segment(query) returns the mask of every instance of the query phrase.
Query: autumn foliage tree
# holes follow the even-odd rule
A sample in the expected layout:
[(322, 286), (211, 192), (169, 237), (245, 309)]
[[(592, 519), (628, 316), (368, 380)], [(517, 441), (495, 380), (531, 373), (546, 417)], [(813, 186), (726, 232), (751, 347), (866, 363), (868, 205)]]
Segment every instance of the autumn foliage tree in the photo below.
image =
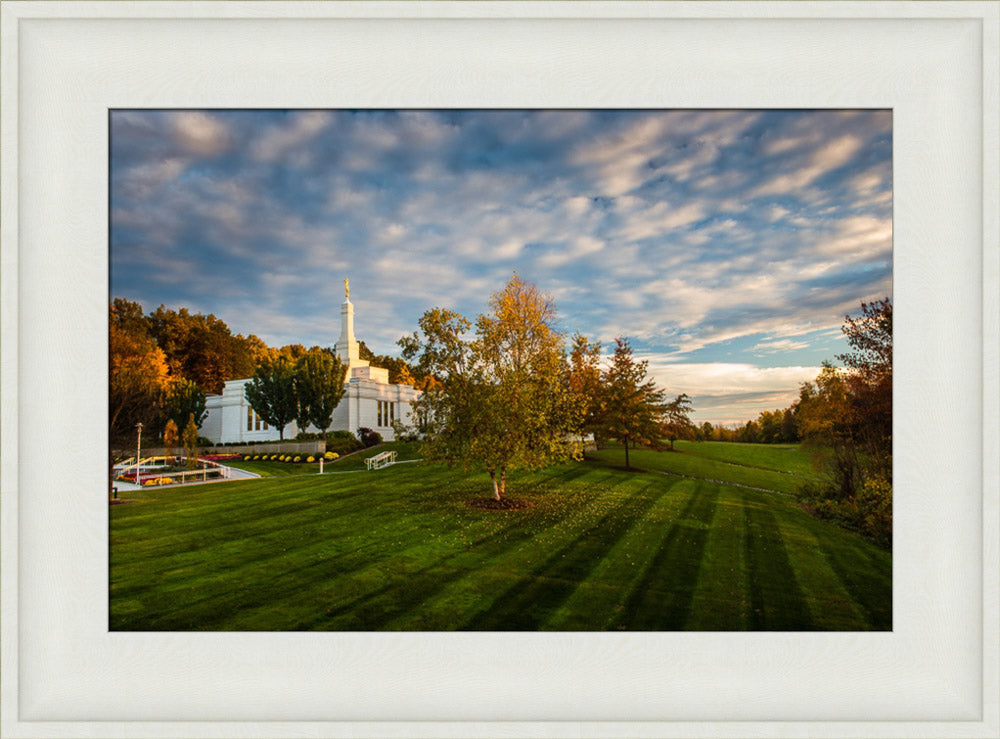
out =
[(178, 442), (179, 436), (178, 426), (174, 420), (171, 418), (167, 420), (164, 428), (163, 441), (165, 450), (164, 453), (168, 459), (168, 463), (172, 463), (173, 459), (173, 450)]
[(183, 431), (182, 437), (187, 460), (186, 464), (188, 469), (192, 470), (197, 467), (198, 459), (197, 460), (198, 452), (197, 448), (198, 440), (198, 430), (193, 413), (190, 413), (186, 424)]
[(110, 307), (109, 320), (109, 437), (113, 444), (121, 443), (134, 437), (136, 425), (141, 422), (146, 426), (154, 426), (160, 417), (160, 400), (172, 383), (166, 356), (149, 334), (143, 321), (141, 306), (117, 298)]
[(591, 342), (578, 332), (573, 338), (568, 357), (567, 378), (567, 387), (571, 398), (577, 407), (579, 422), (579, 433), (584, 434), (594, 434), (596, 440), (600, 438), (602, 429), (600, 421), (604, 407), (604, 399), (600, 363), (601, 343)]
[(426, 436), (423, 446), (425, 456), (456, 466), (484, 468), (490, 476), (495, 501), (504, 499), (507, 471), (520, 468), (539, 468), (570, 456), (572, 451), (565, 438), (579, 423), (565, 382), (566, 368), (562, 334), (557, 327), (554, 302), (535, 287), (515, 275), (489, 300), (490, 311), (477, 317), (474, 339), (467, 335), (473, 324), (461, 315), (438, 307), (425, 313), (419, 321), (421, 332), (401, 341), (405, 358), (419, 357), (419, 369), (437, 378), (417, 403), (416, 413), (425, 420)]
[(171, 310), (162, 305), (145, 318), (149, 333), (166, 355), (171, 374), (196, 382), (204, 393), (221, 393), (224, 383), (228, 380), (250, 376), (257, 365), (257, 361), (266, 351), (262, 341), (255, 336), (233, 335), (225, 322), (211, 314), (192, 313), (186, 308)]
[(800, 434), (805, 442), (814, 448), (829, 472), (829, 481), (820, 489), (806, 491), (817, 509), (848, 522), (881, 543), (891, 544), (892, 528), (892, 304), (888, 298), (872, 303), (861, 303), (861, 316), (846, 316), (842, 329), (852, 351), (838, 357), (846, 366), (837, 368), (827, 362), (814, 382), (803, 384), (795, 410)]
[(849, 390), (849, 419), (855, 438), (879, 473), (891, 481), (892, 437), (892, 305), (888, 297), (879, 301), (861, 304), (862, 314), (856, 317), (846, 316), (842, 330), (852, 350), (837, 357), (846, 367), (845, 379)]

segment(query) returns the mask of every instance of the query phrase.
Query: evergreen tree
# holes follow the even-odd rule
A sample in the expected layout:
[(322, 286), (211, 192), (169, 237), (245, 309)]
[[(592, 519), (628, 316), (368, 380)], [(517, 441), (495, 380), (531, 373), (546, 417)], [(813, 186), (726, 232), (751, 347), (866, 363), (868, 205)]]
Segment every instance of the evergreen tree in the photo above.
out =
[(625, 467), (630, 468), (629, 453), (630, 446), (641, 445), (662, 450), (661, 440), (665, 434), (664, 423), (664, 393), (647, 375), (648, 362), (634, 359), (632, 348), (626, 339), (615, 338), (616, 346), (610, 365), (603, 374), (604, 396), (605, 401), (601, 421), (603, 432), (610, 437), (620, 440), (625, 446)]
[(669, 441), (669, 449), (674, 452), (674, 442), (678, 439), (690, 439), (695, 437), (696, 429), (689, 417), (693, 410), (690, 399), (686, 394), (682, 393), (664, 406), (664, 432)]

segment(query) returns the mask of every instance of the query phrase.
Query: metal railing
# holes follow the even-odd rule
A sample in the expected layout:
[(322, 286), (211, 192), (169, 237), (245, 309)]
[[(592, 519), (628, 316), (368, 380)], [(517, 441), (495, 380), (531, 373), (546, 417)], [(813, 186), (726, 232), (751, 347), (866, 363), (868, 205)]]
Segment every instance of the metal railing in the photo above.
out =
[(386, 451), (372, 457), (364, 459), (368, 470), (378, 469), (392, 465), (396, 462), (397, 455), (397, 451)]
[[(188, 458), (181, 456), (156, 456), (137, 460), (133, 457), (112, 467), (116, 477), (132, 478), (135, 484), (145, 486), (172, 484), (181, 484), (192, 481), (206, 481), (211, 478), (231, 479), (231, 468), (213, 461), (198, 459), (199, 469), (177, 471), (168, 469), (168, 460), (176, 464), (186, 464)], [(160, 480), (169, 480), (169, 482), (160, 482)]]

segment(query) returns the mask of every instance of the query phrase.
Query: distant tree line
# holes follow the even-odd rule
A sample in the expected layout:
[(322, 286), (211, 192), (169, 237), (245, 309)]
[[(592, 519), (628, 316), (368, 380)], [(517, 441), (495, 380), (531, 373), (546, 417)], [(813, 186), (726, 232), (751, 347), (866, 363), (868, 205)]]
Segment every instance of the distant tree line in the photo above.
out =
[(800, 441), (796, 411), (796, 404), (788, 408), (761, 412), (757, 418), (735, 427), (705, 422), (697, 429), (697, 440), (751, 443), (795, 443)]

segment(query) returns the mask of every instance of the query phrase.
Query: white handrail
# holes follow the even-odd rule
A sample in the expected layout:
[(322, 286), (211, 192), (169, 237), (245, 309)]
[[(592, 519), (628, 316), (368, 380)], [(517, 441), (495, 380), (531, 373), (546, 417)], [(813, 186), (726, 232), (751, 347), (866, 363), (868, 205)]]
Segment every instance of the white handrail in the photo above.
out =
[(396, 462), (397, 452), (393, 450), (389, 450), (376, 455), (365, 460), (366, 464), (368, 470), (379, 469), (393, 464)]
[[(165, 467), (167, 459), (179, 462), (186, 461), (186, 457), (174, 455), (168, 456), (147, 457), (134, 463), (134, 457), (113, 467), (116, 476), (121, 475), (134, 474), (136, 478), (136, 484), (141, 484), (147, 480), (172, 479), (179, 478), (182, 482), (188, 478), (200, 476), (203, 482), (208, 480), (209, 471), (217, 472), (221, 479), (231, 479), (231, 468), (211, 460), (197, 459), (201, 469), (170, 472), (165, 472), (157, 468)], [(148, 470), (149, 474), (143, 480), (144, 470)], [(159, 459), (162, 464), (156, 464)]]

